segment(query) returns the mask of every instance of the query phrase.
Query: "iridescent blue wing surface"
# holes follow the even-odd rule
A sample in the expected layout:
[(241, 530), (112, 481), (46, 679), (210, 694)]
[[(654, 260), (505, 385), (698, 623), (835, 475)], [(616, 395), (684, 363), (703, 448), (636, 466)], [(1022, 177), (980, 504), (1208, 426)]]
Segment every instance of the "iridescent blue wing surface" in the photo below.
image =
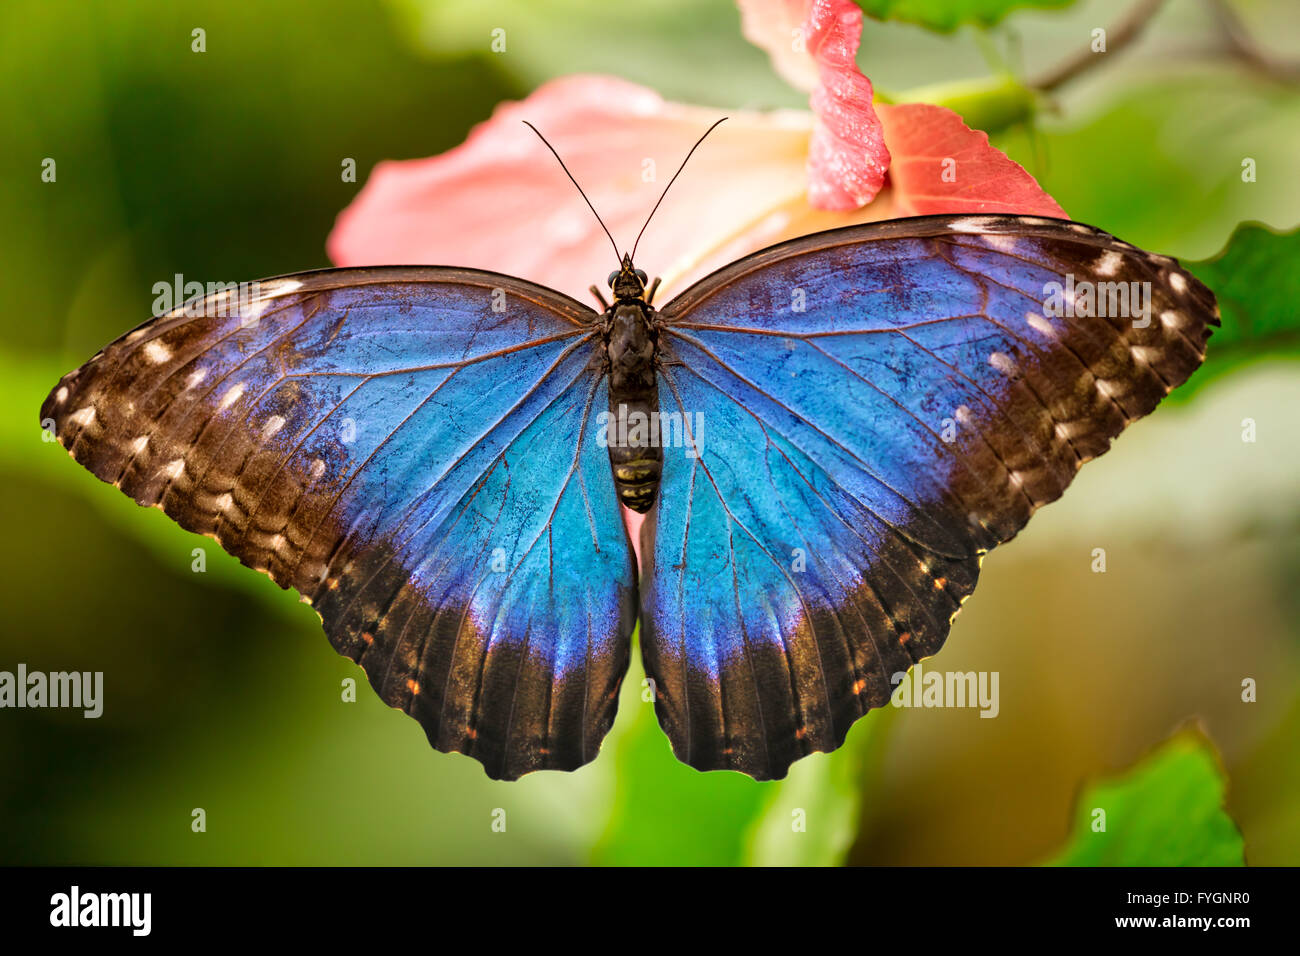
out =
[(362, 666), (381, 699), (418, 719), (436, 749), (473, 755), (493, 777), (510, 778), (541, 768), (571, 769), (592, 759), (612, 721), (636, 615), (635, 572), (629, 543), (618, 510), (605, 449), (589, 437), (592, 410), (607, 407), (606, 381), (591, 361), (600, 335), (595, 313), (565, 296), (513, 278), (469, 270), (407, 267), (333, 270), (283, 277), (211, 296), (137, 328), (62, 380), (45, 401), (41, 416), (77, 461), (142, 504), (159, 507), (186, 529), (211, 536), (240, 561), (297, 590), (319, 613), (334, 648)]
[[(891, 221), (822, 233), (755, 253), (702, 280), (664, 308), (659, 335), (661, 407), (693, 425), (694, 446), (666, 447), (660, 501), (642, 533), (642, 647), (647, 674), (655, 681), (657, 714), (679, 758), (701, 769), (730, 768), (761, 778), (780, 778), (801, 755), (838, 748), (854, 720), (890, 698), (893, 676), (941, 648), (957, 610), (975, 587), (981, 554), (1014, 536), (1036, 509), (1060, 496), (1082, 463), (1102, 453), (1125, 425), (1146, 414), (1199, 365), (1217, 312), (1212, 295), (1173, 260), (1149, 254), (1086, 225), (1039, 217), (938, 217)], [(1144, 313), (1084, 317), (1085, 290), (1118, 300), (1119, 282), (1136, 295), (1151, 294)], [(1063, 290), (1053, 306), (1053, 282)]]

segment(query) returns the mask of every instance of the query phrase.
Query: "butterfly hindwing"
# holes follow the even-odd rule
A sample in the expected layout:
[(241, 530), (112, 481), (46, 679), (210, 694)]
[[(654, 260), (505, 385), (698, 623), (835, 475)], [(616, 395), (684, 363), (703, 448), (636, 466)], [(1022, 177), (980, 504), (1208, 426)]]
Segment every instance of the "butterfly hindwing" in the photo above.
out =
[(634, 569), (604, 450), (589, 435), (594, 411), (607, 407), (606, 383), (591, 362), (596, 314), (566, 297), (518, 279), (467, 270), (412, 267), (330, 270), (265, 281), (250, 294), (222, 293), (152, 321), (115, 342), (57, 385), (41, 412), (76, 460), (144, 505), (158, 506), (187, 529), (212, 536), (242, 562), (297, 590), (315, 607), (336, 650), (361, 664), (382, 700), (416, 717), (437, 749), (474, 755), (493, 777), (513, 778), (540, 767), (571, 769), (592, 759), (611, 723), (636, 615)]
[[(642, 646), (661, 721), (679, 757), (700, 769), (731, 768), (761, 778), (782, 777), (792, 761), (810, 752), (835, 750), (856, 718), (889, 699), (896, 676), (941, 647), (953, 616), (975, 586), (981, 554), (1016, 534), (1036, 508), (1059, 497), (1083, 462), (1102, 453), (1129, 422), (1146, 414), (1199, 365), (1217, 312), (1211, 293), (1170, 259), (1151, 255), (1085, 225), (1032, 217), (923, 217), (837, 230), (758, 252), (702, 280), (665, 307), (660, 337), (663, 412), (697, 423), (694, 447), (666, 447), (660, 501), (643, 534)], [(1124, 315), (1069, 314), (1088, 294), (1117, 295), (1135, 295)]]

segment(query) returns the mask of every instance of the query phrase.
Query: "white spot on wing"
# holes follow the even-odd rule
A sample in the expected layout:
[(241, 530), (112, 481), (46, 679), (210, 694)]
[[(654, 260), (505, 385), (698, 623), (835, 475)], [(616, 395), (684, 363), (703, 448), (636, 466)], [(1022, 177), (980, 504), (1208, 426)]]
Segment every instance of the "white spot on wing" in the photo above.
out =
[(248, 325), (255, 324), (270, 307), (274, 304), (274, 300), (285, 295), (290, 294), (302, 287), (302, 281), (294, 279), (282, 279), (269, 282), (259, 283), (257, 288), (258, 296), (240, 313), (241, 325)]
[(981, 236), (981, 240), (990, 247), (1000, 251), (1011, 251), (1015, 248), (1017, 240), (1015, 236), (1004, 234), (986, 234)]
[(133, 455), (138, 455), (144, 451), (148, 444), (148, 435), (141, 435), (134, 439), (128, 447)]
[(288, 278), (259, 283), (259, 289), (262, 298), (273, 298), (292, 293), (302, 287), (303, 283), (299, 280)]
[(277, 433), (281, 429), (285, 423), (285, 419), (278, 415), (274, 415), (266, 421), (261, 430), (261, 437), (264, 442)]
[(184, 469), (184, 458), (178, 458), (168, 463), (160, 468), (159, 474), (168, 479), (173, 480), (181, 475)]
[(233, 506), (233, 496), (229, 493), (223, 493), (214, 500), (214, 505), (217, 510), (221, 512), (227, 512), (231, 510)]
[(95, 411), (93, 406), (87, 406), (69, 415), (69, 421), (80, 427), (88, 426), (95, 419)]
[(208, 371), (204, 368), (200, 367), (193, 370), (188, 377), (185, 386), (186, 389), (191, 389), (195, 387), (205, 379)]
[(151, 340), (144, 348), (145, 357), (153, 364), (161, 364), (169, 360), (172, 354), (170, 349), (163, 343), (157, 340)]
[(244, 394), (245, 387), (243, 383), (239, 383), (230, 388), (222, 397), (219, 402), (219, 410), (224, 410), (237, 401)]
[(1108, 250), (1098, 259), (1094, 265), (1094, 270), (1100, 275), (1106, 277), (1114, 276), (1117, 272), (1122, 261), (1122, 256), (1119, 252), (1112, 250)]
[(1016, 370), (1014, 362), (1010, 357), (1003, 353), (999, 352), (993, 352), (989, 358), (990, 365), (1005, 375), (1009, 376), (1013, 376)]
[(1181, 273), (1175, 272), (1170, 274), (1169, 279), (1169, 283), (1172, 289), (1180, 295), (1186, 293), (1188, 286), (1186, 279)]
[(67, 387), (60, 387), (56, 393), (56, 402), (61, 403), (66, 401), (69, 393)]
[(1055, 338), (1055, 331), (1051, 323), (1043, 316), (1031, 312), (1026, 314), (1025, 318), (1029, 326), (1046, 337)]
[(991, 217), (982, 217), (977, 216), (958, 219), (949, 224), (950, 231), (962, 233), (984, 233), (998, 226), (998, 220)]

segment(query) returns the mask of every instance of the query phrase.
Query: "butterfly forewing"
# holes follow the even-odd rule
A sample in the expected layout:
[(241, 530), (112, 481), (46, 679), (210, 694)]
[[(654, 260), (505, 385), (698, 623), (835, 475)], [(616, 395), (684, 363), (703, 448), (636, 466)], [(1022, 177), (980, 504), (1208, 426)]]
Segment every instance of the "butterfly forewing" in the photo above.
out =
[(762, 778), (781, 776), (800, 755), (837, 748), (856, 717), (887, 700), (899, 674), (943, 645), (952, 617), (975, 586), (980, 554), (1015, 535), (1036, 508), (1059, 497), (1081, 464), (1101, 453), (1128, 423), (1146, 414), (1199, 365), (1217, 312), (1211, 293), (1170, 259), (1150, 255), (1086, 225), (1031, 217), (989, 216), (899, 220), (823, 233), (761, 251), (706, 278), (665, 307), (660, 337), (663, 406), (701, 424), (693, 447), (666, 448), (660, 504), (643, 538), (643, 656), (657, 690), (657, 711), (679, 757), (702, 769), (731, 768)]
[(544, 767), (571, 769), (593, 758), (613, 716), (636, 613), (634, 572), (604, 449), (588, 437), (595, 410), (607, 406), (606, 384), (592, 361), (596, 314), (560, 294), (508, 277), (474, 271), (417, 267), (326, 271), (265, 281), (250, 295), (214, 296), (152, 321), (122, 338), (58, 383), (41, 412), (76, 460), (144, 505), (157, 505), (187, 529), (211, 536), (244, 563), (299, 591), (318, 610), (334, 647), (363, 666), (381, 698), (417, 718), (437, 749), (471, 754), (494, 776), (511, 778)]

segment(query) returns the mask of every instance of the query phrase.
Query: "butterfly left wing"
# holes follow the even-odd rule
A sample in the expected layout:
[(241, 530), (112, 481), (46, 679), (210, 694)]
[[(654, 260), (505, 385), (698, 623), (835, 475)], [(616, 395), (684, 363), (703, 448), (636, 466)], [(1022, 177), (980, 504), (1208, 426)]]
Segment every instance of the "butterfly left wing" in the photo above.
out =
[(607, 454), (591, 436), (591, 410), (608, 407), (604, 376), (591, 360), (599, 334), (595, 313), (564, 295), (513, 278), (471, 270), (395, 267), (330, 270), (274, 279), (193, 302), (130, 333), (60, 381), (42, 406), (42, 420), (80, 463), (142, 504), (159, 507), (186, 529), (210, 536), (240, 561), (299, 591), (316, 609), (336, 650), (361, 664), (381, 699), (418, 719), (436, 749), (471, 754), (494, 777), (511, 778), (541, 768), (572, 769), (592, 759), (612, 721), (637, 607), (630, 546), (617, 509)]
[[(755, 253), (702, 280), (664, 308), (661, 334), (660, 404), (693, 428), (696, 448), (666, 446), (659, 503), (642, 532), (642, 648), (647, 673), (655, 682), (658, 716), (679, 758), (701, 769), (735, 768), (760, 779), (783, 776), (792, 760), (840, 746), (853, 720), (890, 698), (893, 677), (940, 648), (958, 608), (975, 587), (981, 554), (1016, 534), (1036, 508), (1059, 497), (1083, 461), (1102, 453), (1125, 425), (1148, 412), (1199, 365), (1217, 312), (1211, 293), (1170, 259), (1148, 254), (1088, 226), (1038, 217), (940, 217), (891, 221), (821, 233)], [(1093, 283), (1146, 283), (1151, 295), (1144, 317), (1051, 315), (1052, 282), (1061, 284), (1061, 305)]]

